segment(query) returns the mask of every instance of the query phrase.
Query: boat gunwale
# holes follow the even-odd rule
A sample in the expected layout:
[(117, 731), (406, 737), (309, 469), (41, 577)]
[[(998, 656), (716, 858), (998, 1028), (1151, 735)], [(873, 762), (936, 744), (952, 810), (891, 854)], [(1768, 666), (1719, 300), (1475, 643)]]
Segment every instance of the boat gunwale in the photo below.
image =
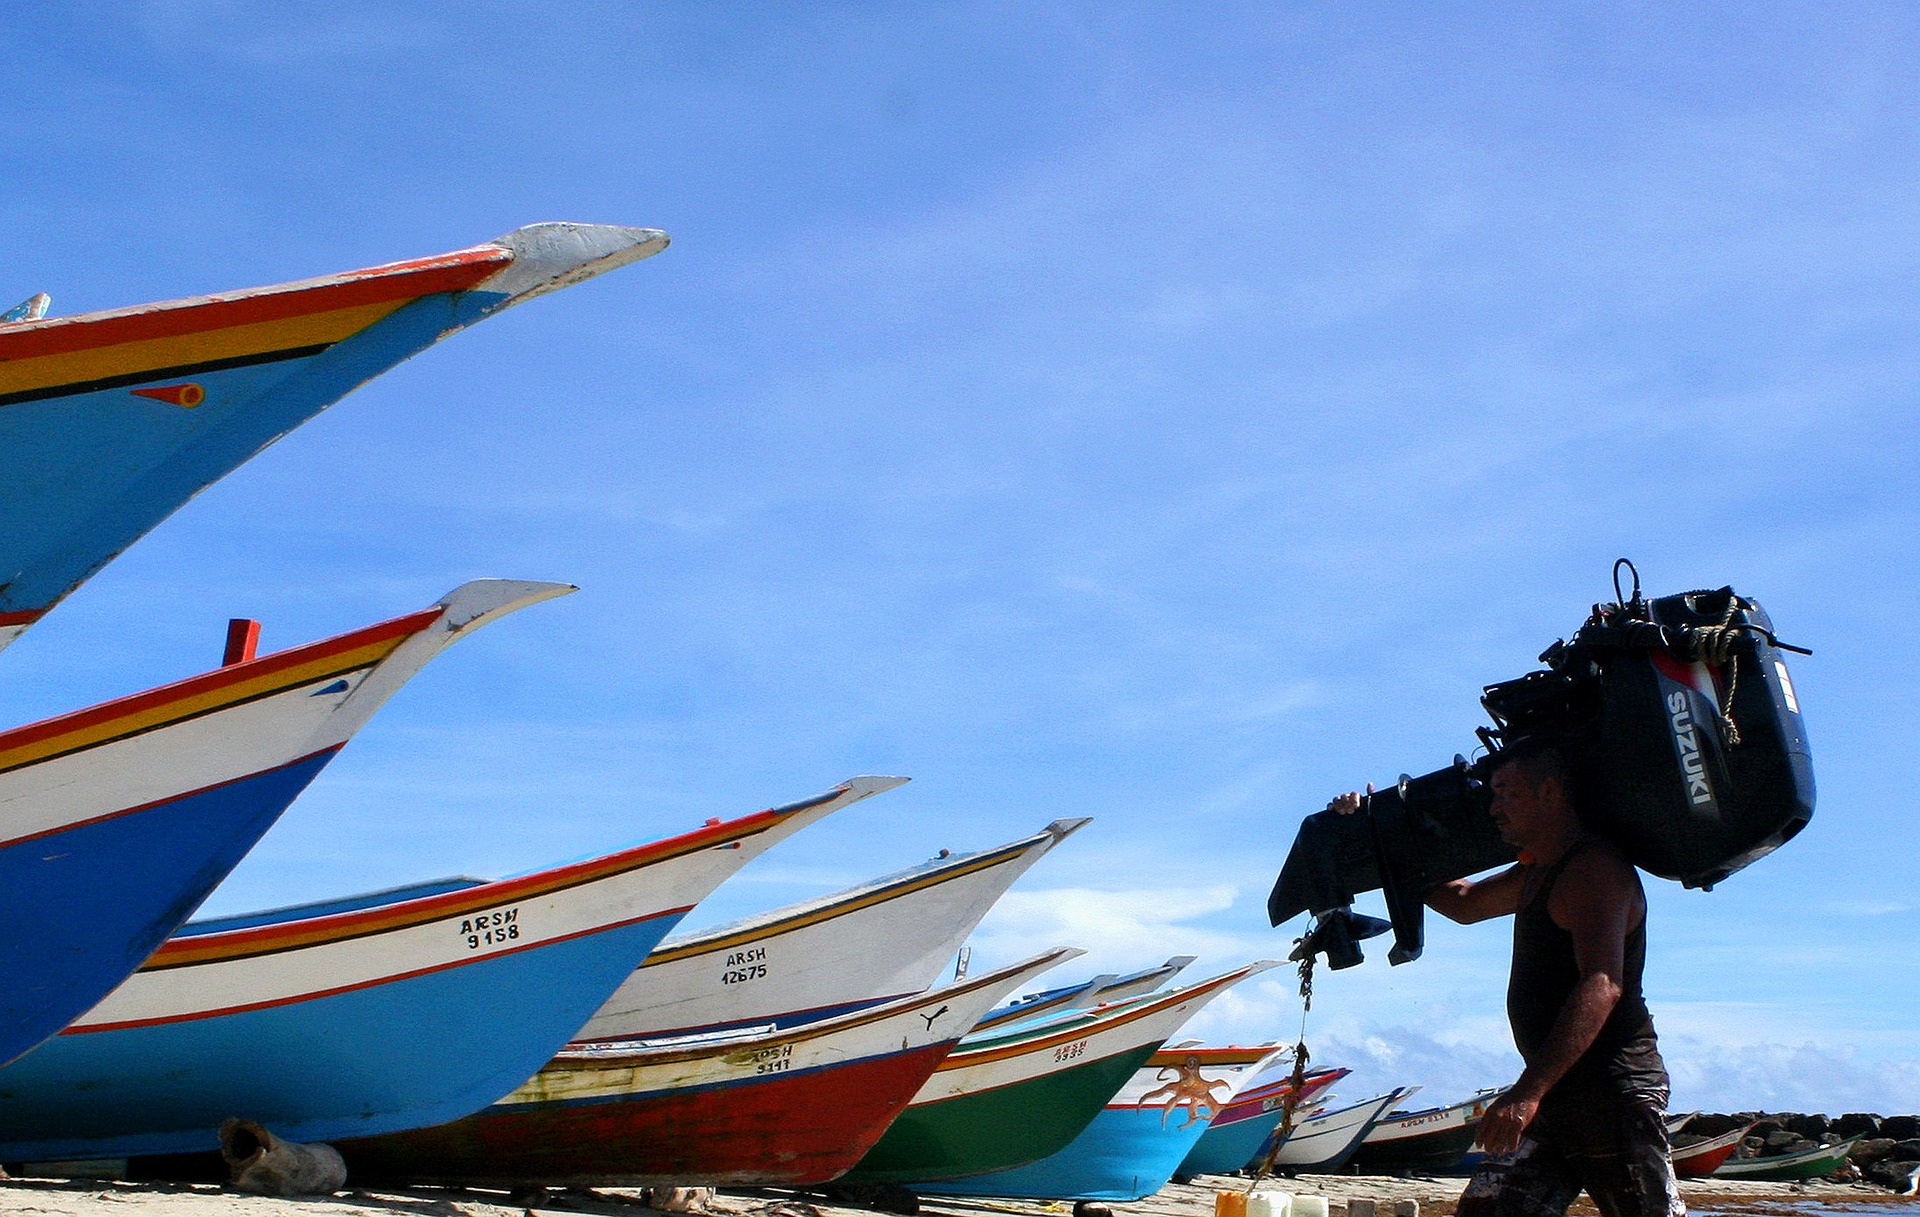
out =
[(487, 243), (434, 255), (273, 284), (0, 325), (0, 363), (53, 356), (135, 342), (169, 338), (240, 325), (281, 320), (326, 311), (413, 299), (472, 288), (515, 259), (515, 252), (501, 244)]
[[(720, 1047), (729, 1052), (756, 1052), (786, 1044), (797, 1044), (877, 1022), (1005, 982), (1009, 975), (1054, 966), (1078, 954), (1075, 948), (1058, 948), (1039, 956), (971, 978), (814, 1022), (698, 1045), (623, 1048), (611, 1042), (604, 1047), (567, 1047), (555, 1055), (552, 1063), (581, 1067), (602, 1064), (612, 1067), (643, 1067), (706, 1058)], [(964, 1029), (948, 1039), (930, 1043), (956, 1042), (966, 1033)]]
[[(963, 1042), (942, 1064), (935, 1074), (953, 1069), (992, 1064), (1123, 1027), (1234, 983), (1259, 970), (1252, 965), (1163, 994), (1150, 993), (1118, 1003), (1103, 1012), (1098, 1006), (1025, 1031), (1009, 1032), (972, 1047)], [(1060, 1029), (1057, 1024), (1071, 1019), (1074, 1025)]]
[(140, 970), (144, 972), (223, 962), (321, 946), (408, 929), (469, 912), (562, 892), (756, 835), (787, 816), (838, 800), (850, 791), (842, 786), (810, 800), (762, 811), (606, 854), (476, 886), (331, 914), (188, 936), (165, 943)]
[(819, 898), (800, 907), (791, 906), (724, 924), (665, 944), (640, 965), (641, 970), (737, 946), (767, 935), (793, 932), (945, 883), (955, 881), (1015, 860), (1036, 847), (1059, 840), (1051, 831), (1044, 830), (1018, 841), (944, 859), (936, 859)]
[(212, 670), (0, 732), (0, 774), (223, 710), (349, 671), (377, 665), (379, 659), (348, 664), (335, 671), (305, 674), (269, 689), (237, 697), (204, 710), (156, 722), (62, 750), (53, 750), (11, 763), (4, 759), (9, 752), (26, 749), (120, 719), (162, 711), (185, 700), (217, 694), (238, 685), (288, 672), (420, 633), (443, 615), (446, 606), (438, 605), (338, 635)]

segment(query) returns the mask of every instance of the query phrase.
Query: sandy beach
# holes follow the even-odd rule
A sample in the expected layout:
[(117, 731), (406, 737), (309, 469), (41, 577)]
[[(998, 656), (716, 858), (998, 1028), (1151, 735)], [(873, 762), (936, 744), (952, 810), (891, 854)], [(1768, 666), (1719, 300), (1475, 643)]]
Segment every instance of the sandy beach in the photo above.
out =
[[(334, 1196), (288, 1199), (248, 1196), (218, 1186), (41, 1179), (0, 1180), (0, 1212), (58, 1217), (543, 1217), (547, 1214), (588, 1214), (594, 1217), (637, 1217), (650, 1212), (638, 1192), (554, 1190), (533, 1194), (444, 1189), (346, 1190)], [(1829, 1183), (1769, 1183), (1700, 1180), (1681, 1183), (1691, 1212), (1706, 1214), (1784, 1215), (1832, 1212), (1920, 1211), (1920, 1203), (1873, 1186)], [(1418, 1201), (1420, 1217), (1450, 1217), (1462, 1183), (1460, 1179), (1334, 1176), (1271, 1180), (1261, 1186), (1329, 1199), (1330, 1217), (1344, 1217), (1350, 1198), (1374, 1199), (1383, 1217), (1394, 1213), (1394, 1201)], [(815, 1196), (781, 1192), (721, 1192), (707, 1209), (716, 1217), (869, 1217), (869, 1210), (827, 1204)], [(1110, 1206), (1117, 1217), (1212, 1217), (1216, 1190), (1246, 1187), (1245, 1179), (1201, 1177), (1188, 1184), (1171, 1184), (1148, 1200)], [(927, 1199), (921, 1210), (935, 1217), (1059, 1217), (1072, 1211), (1071, 1204)], [(1577, 1216), (1598, 1213), (1584, 1198), (1571, 1210)]]

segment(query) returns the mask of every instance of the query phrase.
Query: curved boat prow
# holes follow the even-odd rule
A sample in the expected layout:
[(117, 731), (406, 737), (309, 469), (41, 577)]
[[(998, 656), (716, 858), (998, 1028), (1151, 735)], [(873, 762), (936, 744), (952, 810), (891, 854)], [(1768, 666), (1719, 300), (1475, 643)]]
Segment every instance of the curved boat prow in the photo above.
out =
[(513, 262), (481, 285), (482, 290), (501, 292), (506, 297), (493, 311), (571, 285), (654, 255), (669, 245), (669, 235), (657, 229), (565, 222), (544, 222), (518, 228), (490, 242), (513, 253)]
[(773, 818), (773, 823), (750, 840), (738, 843), (735, 847), (746, 850), (752, 856), (764, 851), (809, 825), (842, 808), (905, 784), (909, 779), (902, 776), (860, 775), (846, 780), (830, 790), (811, 798), (768, 809), (760, 815)]
[(493, 617), (566, 591), (567, 585), (490, 580), (465, 585), (432, 607), (324, 640), (228, 663), (204, 674), (0, 733), (0, 920), (14, 930), (0, 941), (0, 1065), (59, 1031), (125, 980), (203, 900), (346, 742), (408, 679), (462, 633)]
[(667, 234), (651, 228), (543, 222), (447, 253), (286, 283), (62, 317), (21, 319), (0, 325), (0, 505), (0, 649), (106, 563), (207, 487), (352, 390), (455, 333), (512, 306), (653, 255), (667, 246)]
[(478, 627), (525, 607), (579, 591), (577, 585), (552, 582), (498, 579), (481, 579), (467, 582), (454, 589), (440, 600), (448, 632), (456, 634)]
[(847, 779), (831, 792), (837, 806), (843, 806), (896, 788), (907, 783), (910, 779), (905, 776), (881, 775), (862, 775)]
[(388, 659), (369, 672), (336, 707), (334, 714), (356, 724), (366, 721), (402, 685), (453, 642), (487, 624), (520, 609), (579, 590), (574, 584), (498, 579), (483, 579), (466, 582), (445, 595), (430, 613), (437, 613), (437, 620), (431, 620), (406, 638)]

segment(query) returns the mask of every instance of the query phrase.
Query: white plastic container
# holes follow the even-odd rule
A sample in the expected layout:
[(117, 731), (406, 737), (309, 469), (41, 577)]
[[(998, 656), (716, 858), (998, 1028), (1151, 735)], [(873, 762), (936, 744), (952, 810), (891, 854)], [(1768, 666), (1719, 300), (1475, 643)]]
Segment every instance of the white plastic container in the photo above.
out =
[(1275, 1190), (1257, 1189), (1250, 1194), (1247, 1201), (1247, 1217), (1293, 1217), (1293, 1204), (1294, 1198), (1292, 1194)]
[(1292, 1198), (1291, 1217), (1328, 1217), (1328, 1201), (1325, 1196), (1315, 1195), (1296, 1195)]

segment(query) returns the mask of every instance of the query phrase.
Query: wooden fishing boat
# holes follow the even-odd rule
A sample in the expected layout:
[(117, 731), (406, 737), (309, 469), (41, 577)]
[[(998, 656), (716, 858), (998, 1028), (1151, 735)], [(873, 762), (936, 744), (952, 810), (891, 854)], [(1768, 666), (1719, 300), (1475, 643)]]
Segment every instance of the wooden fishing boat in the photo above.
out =
[(180, 925), (379, 706), (449, 642), (514, 609), (573, 590), (566, 585), (489, 580), (466, 584), (429, 609), (314, 644), (237, 662), (193, 678), (0, 734), (0, 920), (9, 930), (0, 940), (0, 1063), (11, 1060), (61, 1029), (115, 988)]
[[(1293, 1049), (1267, 1049), (1269, 1055), (1258, 1061), (1234, 1095), (1223, 1104), (1175, 1172), (1175, 1178), (1204, 1174), (1229, 1174), (1241, 1169), (1254, 1159), (1280, 1123), (1293, 1090)], [(1299, 1098), (1295, 1104), (1296, 1118), (1306, 1118), (1325, 1091), (1351, 1071), (1343, 1068), (1308, 1070)]]
[(1844, 1167), (1858, 1137), (1832, 1145), (1818, 1146), (1796, 1152), (1748, 1158), (1728, 1157), (1712, 1173), (1712, 1178), (1766, 1181), (1786, 1181), (1820, 1179), (1833, 1174)]
[(485, 1110), (449, 1124), (383, 1137), (338, 1141), (351, 1178), (361, 1183), (636, 1184), (799, 1186), (828, 1182), (852, 1166), (876, 1140), (983, 1010), (1017, 985), (1081, 951), (1067, 947), (981, 976), (829, 1018), (764, 1032), (708, 1034), (646, 1044), (603, 1044), (567, 1049), (511, 1094)]
[(26, 308), (20, 321), (0, 322), (0, 603), (1, 648), (94, 572), (204, 488), (354, 388), (448, 335), (509, 306), (658, 252), (668, 239), (655, 230), (572, 224), (538, 224), (468, 249), (314, 279), (108, 311), (47, 319)]
[(1240, 981), (1276, 965), (1262, 961), (1192, 985), (1016, 1027), (997, 1035), (965, 1040), (942, 1063), (881, 1138), (843, 1179), (850, 1182), (907, 1184), (967, 1177), (1020, 1166), (1057, 1152), (1070, 1143), (1161, 1044), (1206, 1003)]
[(1489, 1104), (1505, 1090), (1504, 1086), (1482, 1090), (1456, 1103), (1413, 1111), (1392, 1111), (1375, 1123), (1354, 1156), (1350, 1165), (1365, 1174), (1414, 1174), (1456, 1171), (1475, 1142), (1479, 1125)]
[(457, 1119), (498, 1099), (539, 1070), (696, 901), (772, 844), (848, 804), (901, 783), (898, 778), (860, 778), (810, 799), (581, 862), (435, 894), (398, 891), (198, 925), (172, 938), (128, 981), (66, 1031), (0, 1072), (0, 1162), (193, 1153), (216, 1148), (222, 1120), (240, 1113), (295, 1143), (395, 1131)]
[(1416, 1092), (1418, 1088), (1402, 1088), (1346, 1107), (1320, 1112), (1296, 1123), (1276, 1154), (1269, 1146), (1263, 1146), (1255, 1156), (1255, 1164), (1270, 1162), (1270, 1170), (1281, 1174), (1332, 1173), (1348, 1165), (1369, 1130), (1390, 1108)]
[(1157, 990), (1192, 963), (1196, 957), (1184, 955), (1169, 958), (1164, 964), (1127, 974), (1103, 974), (1081, 984), (1064, 986), (1024, 995), (990, 1012), (980, 1020), (973, 1034), (980, 1035), (998, 1031), (1024, 1020), (1093, 1007), (1105, 1003), (1116, 1002)]
[(1695, 1141), (1684, 1146), (1674, 1146), (1670, 1151), (1670, 1158), (1675, 1174), (1682, 1177), (1709, 1177), (1738, 1150), (1744, 1138), (1757, 1121), (1751, 1121), (1721, 1135)]
[(937, 980), (970, 932), (1005, 890), (1053, 847), (1087, 823), (1087, 818), (1056, 820), (1034, 835), (990, 850), (943, 855), (923, 864), (840, 892), (691, 934), (676, 933), (665, 940), (574, 1038), (584, 1043), (649, 1039), (747, 1027), (789, 1027), (923, 991)]
[(1253, 1075), (1253, 1067), (1274, 1053), (1272, 1049), (1189, 1047), (1155, 1052), (1068, 1146), (1045, 1158), (1017, 1168), (961, 1179), (914, 1184), (915, 1192), (934, 1195), (1129, 1202), (1149, 1196), (1163, 1188), (1209, 1126), (1209, 1122)]

